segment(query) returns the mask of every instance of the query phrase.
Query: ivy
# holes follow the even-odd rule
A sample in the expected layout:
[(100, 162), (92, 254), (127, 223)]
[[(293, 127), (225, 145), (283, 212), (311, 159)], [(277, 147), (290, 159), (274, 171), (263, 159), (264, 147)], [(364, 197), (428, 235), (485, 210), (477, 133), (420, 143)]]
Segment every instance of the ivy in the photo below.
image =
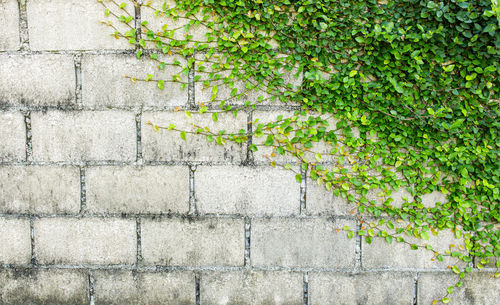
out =
[[(500, 34), (498, 30), (500, 11), (497, 1), (359, 0), (190, 0), (133, 2), (143, 13), (147, 13), (156, 20), (144, 20), (134, 28), (126, 3), (100, 0), (104, 7), (104, 14), (127, 26), (129, 31), (119, 32), (110, 21), (116, 38), (124, 38), (136, 46), (138, 59), (147, 56), (156, 61), (161, 71), (167, 65), (180, 66), (184, 73), (194, 72), (194, 81), (210, 97), (201, 101), (195, 110), (212, 116), (218, 122), (217, 112), (252, 111), (262, 104), (283, 103), (300, 106), (292, 116), (281, 115), (269, 123), (254, 121), (252, 134), (242, 131), (234, 134), (197, 127), (190, 131), (153, 125), (155, 129), (164, 129), (179, 133), (182, 138), (199, 135), (219, 145), (229, 142), (245, 143), (250, 136), (256, 138), (249, 148), (255, 152), (265, 146), (273, 149), (271, 165), (294, 170), (289, 164), (280, 164), (273, 156), (284, 155), (293, 157), (309, 176), (328, 191), (351, 202), (359, 218), (367, 226), (357, 231), (348, 227), (343, 228), (351, 239), (356, 233), (364, 236), (367, 242), (379, 237), (390, 244), (405, 243), (409, 249), (431, 251), (438, 261), (448, 256), (457, 262), (450, 267), (459, 279), (439, 302), (447, 303), (454, 288), (462, 285), (465, 274), (470, 272), (473, 260), (479, 269), (496, 259), (496, 268), (500, 268), (500, 207), (499, 110)], [(447, 229), (464, 242), (458, 249), (437, 250), (425, 241)], [(155, 82), (161, 90), (166, 82), (177, 82), (183, 89), (186, 85), (177, 74), (163, 81), (150, 74), (133, 80)], [(422, 198), (437, 192), (445, 194), (447, 199), (429, 206)], [(405, 190), (409, 195), (401, 205), (394, 204), (393, 192)], [(175, 59), (163, 60), (158, 54), (178, 55), (187, 58), (186, 66)], [(302, 172), (296, 172), (296, 180), (303, 181)], [(370, 222), (366, 216), (375, 216), (379, 221)], [(410, 238), (421, 239), (422, 243), (409, 242)]]

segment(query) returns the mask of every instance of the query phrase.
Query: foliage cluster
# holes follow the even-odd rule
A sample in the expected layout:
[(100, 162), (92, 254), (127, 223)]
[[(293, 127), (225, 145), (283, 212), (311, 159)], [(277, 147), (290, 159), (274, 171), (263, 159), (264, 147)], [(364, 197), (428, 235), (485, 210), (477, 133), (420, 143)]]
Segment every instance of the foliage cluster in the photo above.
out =
[[(218, 120), (217, 112), (251, 111), (264, 104), (283, 103), (299, 105), (294, 115), (278, 117), (270, 123), (255, 121), (252, 132), (229, 133), (196, 126), (191, 130), (178, 130), (174, 122), (169, 126), (153, 126), (178, 131), (184, 140), (187, 133), (197, 134), (222, 145), (228, 141), (245, 142), (251, 137), (264, 139), (260, 142), (253, 140), (250, 150), (257, 151), (261, 146), (273, 147), (270, 164), (292, 169), (289, 163), (279, 163), (279, 154), (293, 157), (303, 167), (296, 177), (301, 182), (305, 171), (328, 191), (351, 202), (365, 223), (359, 230), (346, 227), (347, 235), (362, 234), (369, 244), (373, 238), (382, 238), (389, 242), (407, 243), (410, 249), (424, 248), (434, 253), (435, 259), (456, 258), (457, 264), (450, 268), (459, 276), (455, 287), (461, 287), (463, 278), (474, 267), (481, 268), (495, 263), (500, 268), (500, 208), (499, 111), (500, 35), (497, 3), (489, 1), (369, 0), (180, 0), (165, 3), (158, 1), (132, 4), (155, 18), (136, 25), (131, 4), (100, 0), (105, 7), (105, 15), (113, 16), (128, 27), (127, 31), (117, 31), (113, 34), (137, 46), (137, 58), (147, 56), (156, 61), (161, 71), (168, 65), (179, 66), (186, 75), (194, 72), (194, 82), (210, 93), (210, 98), (196, 106), (196, 111), (210, 113), (214, 121)], [(448, 245), (445, 249), (431, 246), (427, 241), (441, 230), (451, 230), (464, 245)], [(171, 79), (160, 79), (150, 74), (134, 81), (156, 82), (159, 89), (163, 89), (165, 82), (175, 82), (184, 88), (181, 75), (173, 75)], [(446, 200), (430, 205), (421, 202), (424, 194), (445, 193)], [(391, 194), (405, 189), (409, 195), (400, 206), (395, 204)], [(162, 54), (185, 56), (187, 65), (175, 60), (165, 60)], [(411, 242), (412, 238), (422, 239), (422, 243)], [(447, 294), (440, 302), (450, 302)], [(455, 288), (450, 285), (448, 295)]]

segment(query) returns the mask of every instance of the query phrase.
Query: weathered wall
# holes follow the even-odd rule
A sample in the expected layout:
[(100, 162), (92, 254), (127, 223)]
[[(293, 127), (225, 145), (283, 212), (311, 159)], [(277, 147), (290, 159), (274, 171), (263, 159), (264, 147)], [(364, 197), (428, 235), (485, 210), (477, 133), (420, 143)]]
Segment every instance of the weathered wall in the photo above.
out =
[[(174, 108), (189, 109), (204, 95), (198, 87), (183, 91), (168, 85), (162, 93), (152, 84), (133, 84), (122, 76), (156, 69), (152, 62), (136, 60), (128, 44), (109, 37), (109, 29), (98, 23), (104, 17), (101, 6), (93, 0), (0, 0), (0, 304), (348, 304), (428, 304), (456, 279), (447, 269), (447, 264), (437, 264), (425, 253), (408, 249), (400, 245), (390, 246), (377, 241), (369, 247), (359, 236), (349, 240), (335, 229), (345, 225), (360, 226), (345, 202), (330, 196), (309, 181), (297, 185), (292, 172), (270, 168), (262, 154), (252, 155), (247, 145), (211, 146), (203, 139), (190, 138), (183, 143), (176, 134), (154, 131), (147, 121), (163, 124), (187, 120), (182, 112), (173, 112)], [(489, 280), (489, 274), (476, 272), (454, 296), (455, 304), (494, 304), (498, 300), (499, 280)], [(243, 113), (237, 118), (221, 117), (219, 125), (228, 130), (248, 129), (253, 117), (269, 117), (269, 113), (293, 110), (279, 105), (267, 105), (252, 113)], [(210, 118), (199, 118), (210, 126)]]

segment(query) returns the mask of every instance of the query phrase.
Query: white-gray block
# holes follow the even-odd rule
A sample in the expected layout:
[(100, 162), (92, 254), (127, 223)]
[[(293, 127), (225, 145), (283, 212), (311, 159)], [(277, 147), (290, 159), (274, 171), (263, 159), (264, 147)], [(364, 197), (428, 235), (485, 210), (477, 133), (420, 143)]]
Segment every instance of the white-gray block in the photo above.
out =
[[(363, 267), (368, 268), (421, 268), (442, 269), (454, 263), (456, 259), (445, 255), (442, 262), (435, 257), (434, 253), (428, 250), (420, 248), (412, 251), (409, 244), (396, 242), (396, 238), (394, 238), (392, 244), (387, 243), (383, 238), (373, 238), (371, 244), (367, 244), (365, 238), (363, 238), (362, 249), (363, 249), (361, 258)], [(456, 239), (453, 233), (448, 230), (443, 230), (436, 236), (429, 232), (429, 240), (418, 239), (412, 236), (402, 235), (406, 242), (414, 243), (418, 245), (431, 245), (437, 251), (443, 254), (445, 250), (451, 249), (453, 251), (464, 252), (464, 243), (462, 239)], [(406, 224), (400, 223), (393, 223), (397, 227), (406, 227)]]
[(106, 271), (95, 271), (93, 275), (95, 280), (94, 284), (96, 304), (123, 305), (137, 305), (154, 304), (177, 305), (194, 305), (196, 297), (195, 280), (194, 272), (159, 272), (155, 273), (145, 272), (136, 272), (117, 270), (108, 270)]
[(307, 180), (306, 195), (306, 213), (310, 215), (322, 215), (326, 216), (337, 215), (352, 215), (351, 211), (355, 212), (358, 209), (354, 203), (349, 203), (347, 199), (340, 196), (336, 197), (333, 193), (333, 189), (329, 190), (326, 189), (324, 184), (318, 185), (316, 181), (309, 179)]
[(232, 113), (222, 114), (218, 115), (218, 122), (213, 122), (211, 114), (192, 114), (189, 119), (184, 112), (145, 112), (142, 117), (142, 146), (144, 159), (148, 161), (223, 161), (239, 163), (245, 160), (246, 154), (246, 145), (229, 142), (226, 145), (220, 146), (215, 143), (215, 139), (212, 143), (207, 142), (205, 136), (188, 134), (185, 141), (180, 138), (180, 133), (175, 131), (161, 129), (157, 131), (151, 126), (147, 122), (164, 127), (169, 127), (170, 124), (174, 124), (177, 129), (188, 131), (196, 131), (197, 128), (193, 127), (193, 123), (201, 128), (207, 127), (213, 132), (217, 133), (222, 130), (226, 130), (228, 132), (237, 133), (242, 129), (246, 131), (247, 123), (246, 113), (239, 113), (236, 119)]
[(63, 112), (59, 111), (37, 112), (32, 112), (32, 134), (33, 158), (37, 161), (91, 161), (100, 160), (123, 161), (134, 161), (136, 157), (136, 149), (137, 141), (135, 115), (129, 112), (109, 110), (111, 111), (93, 111)]
[(412, 274), (383, 272), (351, 274), (339, 273), (319, 273), (315, 272), (309, 274), (309, 295), (310, 305), (350, 305), (354, 304), (373, 305), (413, 305), (414, 282)]
[(74, 60), (71, 55), (55, 54), (15, 55), (5, 55), (0, 55), (0, 103), (19, 106), (52, 106), (63, 107), (74, 106), (76, 102), (75, 95), (76, 81)]
[[(135, 48), (125, 39), (117, 39), (112, 36), (115, 30), (108, 26), (101, 24), (101, 21), (106, 22), (110, 21), (123, 33), (130, 29), (116, 19), (111, 17), (107, 18), (104, 13), (104, 7), (98, 1), (90, 0), (79, 1), (77, 0), (29, 0), (27, 4), (28, 27), (30, 39), (30, 46), (32, 50), (89, 50), (112, 49), (131, 49)], [(133, 17), (134, 11), (132, 3), (127, 1), (128, 4), (127, 9)], [(115, 6), (114, 12), (121, 15), (124, 13)], [(130, 24), (133, 28), (135, 22), (132, 20)], [(105, 2), (112, 7), (114, 7), (109, 2)]]
[[(124, 76), (134, 77), (138, 79), (146, 79), (148, 74), (154, 75), (154, 80), (172, 80), (172, 75), (178, 74), (182, 77), (182, 81), (187, 82), (187, 77), (181, 72), (181, 68), (177, 66), (167, 65), (164, 70), (159, 70), (159, 63), (145, 57), (140, 60), (134, 55), (84, 55), (82, 59), (82, 99), (84, 107), (138, 107), (142, 106), (160, 108), (167, 106), (182, 106), (186, 104), (188, 99), (187, 89), (181, 90), (181, 83), (165, 82), (163, 91), (159, 89), (156, 82), (152, 81), (147, 82), (139, 81), (134, 83), (132, 79)], [(176, 59), (185, 64), (185, 60), (171, 56), (160, 56), (160, 59), (168, 64), (172, 64)]]
[(23, 114), (19, 112), (0, 112), (0, 161), (23, 161), (26, 156), (26, 134), (24, 118)]
[(43, 218), (35, 220), (34, 224), (35, 242), (35, 255), (38, 262), (42, 264), (130, 264), (135, 263), (137, 246), (136, 241), (136, 220), (116, 219), (82, 218)]
[(80, 181), (78, 168), (74, 167), (44, 166), (0, 166), (0, 212), (9, 213), (30, 213), (65, 214), (78, 213), (80, 209)]
[(195, 173), (196, 198), (200, 213), (258, 215), (295, 215), (299, 213), (300, 207), (300, 186), (295, 179), (295, 174), (291, 171), (277, 168), (263, 167), (221, 166), (199, 166)]
[(128, 166), (122, 167), (112, 166), (88, 167), (86, 171), (87, 199), (87, 209), (94, 213), (184, 213), (189, 211), (189, 168), (180, 166), (152, 166), (136, 167)]
[(330, 268), (345, 268), (354, 267), (355, 261), (355, 239), (349, 240), (344, 232), (336, 230), (346, 225), (354, 228), (354, 221), (342, 220), (332, 221), (325, 219), (286, 218), (288, 219), (253, 219), (251, 225), (251, 262), (253, 266), (280, 267), (307, 267)]
[(0, 27), (2, 30), (2, 35), (0, 35), (0, 51), (11, 50), (16, 50), (20, 47), (19, 26), (19, 8), (17, 0), (0, 0)]
[(18, 268), (18, 269), (0, 270), (0, 303), (5, 304), (63, 304), (86, 305), (90, 303), (88, 287), (89, 285), (88, 272), (84, 270), (33, 269), (29, 269)]
[(0, 218), (0, 264), (26, 264), (30, 263), (31, 257), (31, 249), (30, 226), (28, 219)]
[(243, 220), (223, 219), (167, 219), (162, 221), (158, 220), (144, 220), (141, 226), (142, 233), (141, 238), (143, 262), (148, 265), (191, 266), (242, 266), (244, 261), (245, 238)]
[(202, 273), (200, 281), (200, 294), (202, 304), (211, 305), (225, 304), (254, 305), (282, 304), (293, 305), (301, 305), (303, 297), (303, 277), (302, 273), (296, 272), (253, 271), (235, 271), (233, 272), (210, 272)]
[[(459, 288), (454, 288), (454, 292), (449, 296), (450, 300), (449, 304), (464, 305), (497, 305), (500, 298), (500, 278), (496, 278), (492, 277), (492, 272), (476, 272), (466, 275), (463, 286)], [(419, 276), (418, 283), (418, 305), (424, 305), (431, 304), (435, 300), (441, 300), (447, 294), (446, 290), (449, 286), (453, 286), (459, 279), (457, 275), (450, 271), (441, 273), (424, 273)]]

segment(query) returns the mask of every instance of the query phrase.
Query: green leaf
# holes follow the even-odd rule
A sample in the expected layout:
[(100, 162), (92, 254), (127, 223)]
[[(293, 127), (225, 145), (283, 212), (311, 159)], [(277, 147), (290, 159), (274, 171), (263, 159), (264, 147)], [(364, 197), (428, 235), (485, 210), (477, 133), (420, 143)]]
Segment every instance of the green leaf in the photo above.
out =
[(186, 140), (186, 132), (185, 131), (181, 131), (180, 134), (180, 136), (182, 140)]

